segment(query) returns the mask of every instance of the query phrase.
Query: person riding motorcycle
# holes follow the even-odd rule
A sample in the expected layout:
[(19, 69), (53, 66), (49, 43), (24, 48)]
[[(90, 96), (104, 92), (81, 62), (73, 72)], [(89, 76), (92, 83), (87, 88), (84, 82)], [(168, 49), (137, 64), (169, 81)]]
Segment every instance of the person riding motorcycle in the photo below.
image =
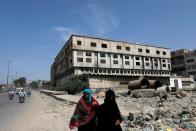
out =
[(23, 88), (20, 92), (19, 90), (19, 100), (20, 102), (24, 102), (25, 100), (26, 93), (25, 92)]
[(10, 89), (9, 94), (8, 92), (9, 96), (9, 99), (12, 100), (14, 96), (14, 92), (15, 93), (13, 89)]

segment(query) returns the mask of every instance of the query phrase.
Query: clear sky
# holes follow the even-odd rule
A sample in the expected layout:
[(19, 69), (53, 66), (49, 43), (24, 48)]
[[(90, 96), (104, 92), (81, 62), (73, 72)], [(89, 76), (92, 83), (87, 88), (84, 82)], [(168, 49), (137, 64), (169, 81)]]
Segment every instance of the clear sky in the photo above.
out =
[(195, 49), (196, 45), (196, 0), (1, 0), (0, 3), (0, 83), (6, 82), (7, 66), (7, 60), (11, 61), (10, 66), (10, 76), (9, 80), (16, 79), (16, 72), (18, 77), (24, 76), (30, 81), (39, 79), (50, 80), (50, 67), (55, 57), (71, 34), (76, 34), (93, 36), (130, 42), (135, 42), (170, 48), (174, 50), (182, 48)]

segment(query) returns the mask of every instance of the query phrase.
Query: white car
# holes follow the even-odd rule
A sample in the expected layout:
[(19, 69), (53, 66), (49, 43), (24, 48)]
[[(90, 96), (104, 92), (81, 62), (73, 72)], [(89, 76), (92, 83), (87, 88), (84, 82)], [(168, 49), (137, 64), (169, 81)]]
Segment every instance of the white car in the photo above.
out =
[(20, 87), (18, 88), (16, 88), (16, 94), (17, 94), (24, 88)]

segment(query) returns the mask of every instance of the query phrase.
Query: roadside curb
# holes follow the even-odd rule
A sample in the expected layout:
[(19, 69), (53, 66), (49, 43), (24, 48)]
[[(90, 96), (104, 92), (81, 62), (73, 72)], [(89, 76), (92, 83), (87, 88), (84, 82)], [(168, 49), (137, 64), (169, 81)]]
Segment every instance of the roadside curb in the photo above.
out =
[(40, 93), (43, 93), (56, 99), (57, 100), (68, 102), (72, 104), (76, 104), (78, 103), (70, 100), (69, 100), (61, 98), (56, 95), (55, 96), (55, 91), (44, 90), (40, 90)]

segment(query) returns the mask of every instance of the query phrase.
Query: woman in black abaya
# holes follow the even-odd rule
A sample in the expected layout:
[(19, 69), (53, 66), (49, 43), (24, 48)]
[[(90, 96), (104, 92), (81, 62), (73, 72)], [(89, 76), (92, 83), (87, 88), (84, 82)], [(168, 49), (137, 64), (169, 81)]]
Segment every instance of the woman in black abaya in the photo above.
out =
[(110, 90), (109, 89), (106, 93), (105, 100), (104, 98), (104, 102), (99, 108), (98, 113), (97, 130), (98, 131), (122, 131), (120, 124), (121, 122), (122, 121), (120, 112), (115, 99), (115, 95), (114, 91)]

